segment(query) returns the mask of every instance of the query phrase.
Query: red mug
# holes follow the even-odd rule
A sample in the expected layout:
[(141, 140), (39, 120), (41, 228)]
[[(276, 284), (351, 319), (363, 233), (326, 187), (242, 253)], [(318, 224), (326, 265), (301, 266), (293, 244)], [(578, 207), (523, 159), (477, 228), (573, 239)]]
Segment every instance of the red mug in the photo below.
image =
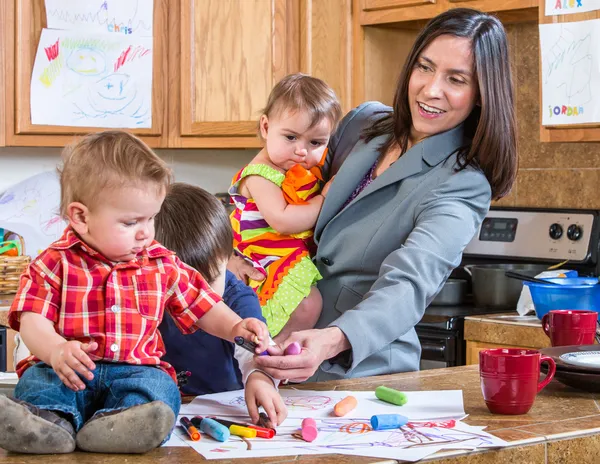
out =
[(595, 339), (597, 321), (598, 317), (598, 313), (594, 311), (582, 310), (552, 310), (543, 316), (542, 321), (543, 330), (550, 339), (552, 346), (585, 345), (593, 344)]
[[(540, 352), (532, 349), (504, 348), (482, 350), (479, 354), (481, 386), (484, 399), (489, 411), (495, 414), (510, 414), (515, 415), (527, 413), (531, 408), (537, 395), (552, 379), (555, 373), (556, 367), (554, 360), (547, 356), (542, 356)], [(543, 381), (539, 382), (541, 362), (547, 362), (549, 366), (548, 373)]]

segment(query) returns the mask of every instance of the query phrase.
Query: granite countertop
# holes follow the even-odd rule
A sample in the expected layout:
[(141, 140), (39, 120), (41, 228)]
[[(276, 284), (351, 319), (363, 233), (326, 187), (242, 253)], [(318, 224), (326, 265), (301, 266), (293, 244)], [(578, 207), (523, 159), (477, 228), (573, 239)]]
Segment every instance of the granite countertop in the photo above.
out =
[[(509, 447), (493, 450), (441, 452), (423, 461), (443, 464), (502, 463), (554, 463), (576, 462), (580, 464), (595, 463), (600, 452), (600, 394), (589, 394), (566, 387), (554, 380), (539, 394), (531, 411), (527, 415), (517, 416), (492, 415), (486, 408), (480, 389), (478, 367), (474, 365), (359, 379), (295, 385), (296, 388), (320, 390), (374, 390), (379, 384), (402, 390), (437, 390), (462, 389), (465, 409), (469, 416), (464, 420), (468, 424), (487, 427), (487, 431), (509, 442)], [(219, 460), (213, 462), (224, 463), (263, 463), (344, 464), (395, 463), (393, 460), (355, 456), (327, 455), (315, 456), (307, 455), (239, 460)], [(203, 460), (192, 448), (159, 448), (147, 454), (127, 456), (126, 460), (133, 463), (148, 464), (155, 462), (193, 463)], [(122, 464), (124, 455), (102, 455), (77, 452), (69, 455), (63, 455), (52, 458), (64, 463), (92, 462), (106, 464)], [(39, 457), (33, 456), (10, 454), (0, 450), (0, 462), (10, 464), (38, 463)]]
[(541, 321), (534, 315), (520, 316), (515, 312), (510, 313), (475, 316), (469, 316), (465, 318), (464, 331), (464, 339), (468, 341), (475, 341), (485, 343), (516, 346), (524, 346), (538, 349), (552, 346), (550, 340), (544, 332), (542, 328)]

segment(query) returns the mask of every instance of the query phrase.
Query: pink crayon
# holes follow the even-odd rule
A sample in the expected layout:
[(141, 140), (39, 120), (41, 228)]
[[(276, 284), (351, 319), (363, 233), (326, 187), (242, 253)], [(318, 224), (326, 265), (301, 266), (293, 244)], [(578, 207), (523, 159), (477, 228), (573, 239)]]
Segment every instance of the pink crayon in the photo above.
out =
[(285, 349), (284, 354), (287, 355), (297, 355), (301, 353), (302, 349), (301, 345), (297, 342), (293, 342)]
[(310, 442), (314, 441), (317, 437), (318, 433), (317, 425), (315, 420), (311, 418), (304, 418), (301, 424), (301, 433), (302, 437), (305, 441)]

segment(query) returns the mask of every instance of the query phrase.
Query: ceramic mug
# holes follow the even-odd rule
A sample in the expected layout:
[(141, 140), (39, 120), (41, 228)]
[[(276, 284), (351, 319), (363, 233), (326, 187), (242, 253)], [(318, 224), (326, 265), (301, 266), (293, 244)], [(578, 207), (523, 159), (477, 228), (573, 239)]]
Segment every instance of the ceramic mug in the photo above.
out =
[[(554, 360), (547, 356), (542, 356), (539, 351), (531, 349), (504, 348), (482, 350), (479, 354), (481, 387), (485, 402), (491, 413), (498, 414), (511, 414), (515, 415), (527, 413), (531, 408), (537, 395), (552, 379), (555, 373), (556, 367)], [(539, 382), (541, 362), (547, 362), (549, 366), (548, 373), (543, 381)]]
[(543, 330), (550, 339), (552, 346), (585, 345), (593, 344), (595, 338), (598, 313), (594, 311), (580, 310), (552, 310), (543, 316), (542, 321)]

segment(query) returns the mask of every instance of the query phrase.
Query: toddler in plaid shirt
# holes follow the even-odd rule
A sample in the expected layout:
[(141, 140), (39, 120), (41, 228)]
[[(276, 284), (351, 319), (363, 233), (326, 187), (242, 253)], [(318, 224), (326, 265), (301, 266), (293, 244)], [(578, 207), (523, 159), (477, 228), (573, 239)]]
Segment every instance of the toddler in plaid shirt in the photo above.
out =
[(166, 351), (158, 328), (166, 309), (181, 332), (192, 333), (198, 328), (231, 342), (237, 335), (257, 342), (257, 352), (265, 351), (270, 341), (265, 323), (253, 318), (242, 319), (227, 307), (199, 273), (154, 240), (154, 218), (159, 211), (171, 181), (171, 170), (154, 152), (135, 136), (122, 131), (107, 131), (86, 136), (65, 151), (61, 177), (61, 215), (70, 223), (62, 237), (37, 257), (22, 276), (19, 289), (9, 314), (9, 323), (20, 335), (32, 354), (17, 365), (19, 377), (14, 400), (0, 395), (0, 447), (10, 451), (39, 454), (72, 452), (76, 447), (90, 452), (141, 453), (153, 449), (168, 439), (180, 409), (180, 398), (174, 369), (161, 359)]

